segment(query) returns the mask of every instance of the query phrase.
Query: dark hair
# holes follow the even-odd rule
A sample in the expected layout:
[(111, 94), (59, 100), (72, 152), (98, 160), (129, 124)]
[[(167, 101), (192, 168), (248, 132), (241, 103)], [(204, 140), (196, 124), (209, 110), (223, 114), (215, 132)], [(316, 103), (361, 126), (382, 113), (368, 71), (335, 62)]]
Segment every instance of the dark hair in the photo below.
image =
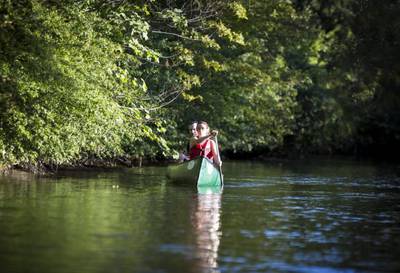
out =
[(192, 121), (188, 126), (189, 131), (192, 131), (194, 128), (196, 131), (197, 127), (198, 122), (196, 121)]
[(203, 121), (199, 121), (197, 124), (197, 126), (202, 125), (206, 125), (208, 129), (209, 127), (209, 126), (207, 122)]

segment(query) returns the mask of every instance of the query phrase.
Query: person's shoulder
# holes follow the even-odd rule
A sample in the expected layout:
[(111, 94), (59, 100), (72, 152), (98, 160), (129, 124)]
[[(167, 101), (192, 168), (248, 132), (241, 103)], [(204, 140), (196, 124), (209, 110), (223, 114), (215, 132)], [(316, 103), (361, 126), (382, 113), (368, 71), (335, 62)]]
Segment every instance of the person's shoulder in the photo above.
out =
[(189, 143), (191, 147), (192, 146), (196, 144), (197, 144), (197, 138), (196, 137), (192, 137), (189, 139)]

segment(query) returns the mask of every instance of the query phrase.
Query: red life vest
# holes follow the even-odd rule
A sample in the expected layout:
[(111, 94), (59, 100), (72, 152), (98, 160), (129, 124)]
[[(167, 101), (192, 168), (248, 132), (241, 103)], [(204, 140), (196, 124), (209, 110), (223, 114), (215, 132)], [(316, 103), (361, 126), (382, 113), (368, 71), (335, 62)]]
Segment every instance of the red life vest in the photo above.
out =
[(211, 160), (212, 160), (214, 155), (212, 150), (211, 148), (213, 144), (213, 142), (208, 139), (207, 140), (200, 144), (197, 144), (190, 148), (190, 159), (193, 159), (199, 156), (201, 156), (209, 158)]

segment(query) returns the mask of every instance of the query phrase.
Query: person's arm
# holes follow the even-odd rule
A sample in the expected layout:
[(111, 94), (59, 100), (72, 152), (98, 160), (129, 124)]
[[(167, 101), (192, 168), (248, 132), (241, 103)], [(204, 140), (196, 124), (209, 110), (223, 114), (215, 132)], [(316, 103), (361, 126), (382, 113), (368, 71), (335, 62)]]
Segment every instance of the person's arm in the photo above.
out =
[(198, 142), (197, 143), (197, 138), (192, 137), (190, 140), (189, 151), (190, 154), (190, 149), (195, 146)]
[(216, 146), (216, 144), (214, 140), (210, 140), (211, 142), (211, 149), (213, 156), (213, 161), (217, 166), (221, 166), (222, 164), (222, 162), (220, 158), (219, 149), (217, 151)]

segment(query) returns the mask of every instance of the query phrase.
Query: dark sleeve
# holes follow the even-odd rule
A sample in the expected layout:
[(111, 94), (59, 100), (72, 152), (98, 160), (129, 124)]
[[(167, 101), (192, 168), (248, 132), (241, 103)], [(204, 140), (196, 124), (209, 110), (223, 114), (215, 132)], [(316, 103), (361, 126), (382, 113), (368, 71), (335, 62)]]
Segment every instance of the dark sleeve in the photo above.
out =
[(189, 155), (190, 151), (190, 140), (187, 144), (187, 150), (186, 150)]

